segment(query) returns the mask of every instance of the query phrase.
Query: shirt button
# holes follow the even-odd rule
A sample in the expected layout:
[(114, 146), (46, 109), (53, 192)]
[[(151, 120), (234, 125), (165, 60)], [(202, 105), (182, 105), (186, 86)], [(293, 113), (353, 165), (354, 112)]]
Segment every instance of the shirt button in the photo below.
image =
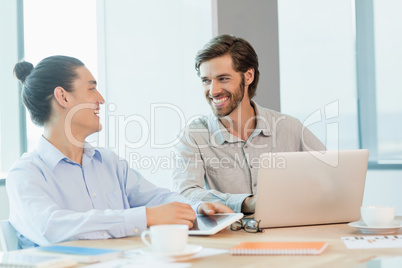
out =
[(245, 145), (246, 150), (248, 147), (248, 145)]
[(257, 183), (254, 183), (254, 187), (258, 186), (257, 185)]
[(250, 168), (253, 168), (253, 165), (250, 165)]
[(106, 237), (107, 235), (106, 231), (105, 233), (104, 231), (103, 236)]
[(134, 233), (138, 233), (139, 231), (139, 229), (135, 228), (134, 231)]
[(96, 193), (91, 194), (94, 196), (92, 197), (96, 197)]

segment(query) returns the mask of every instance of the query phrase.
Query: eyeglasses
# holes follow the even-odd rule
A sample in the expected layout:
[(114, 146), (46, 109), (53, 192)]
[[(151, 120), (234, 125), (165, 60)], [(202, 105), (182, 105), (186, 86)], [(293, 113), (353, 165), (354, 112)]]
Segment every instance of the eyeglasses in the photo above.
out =
[(251, 219), (247, 220), (246, 219), (244, 224), (242, 220), (237, 221), (232, 224), (231, 223), (230, 229), (233, 231), (237, 231), (243, 229), (247, 232), (252, 233), (262, 232), (262, 229), (259, 228), (259, 225), (261, 220), (258, 221)]

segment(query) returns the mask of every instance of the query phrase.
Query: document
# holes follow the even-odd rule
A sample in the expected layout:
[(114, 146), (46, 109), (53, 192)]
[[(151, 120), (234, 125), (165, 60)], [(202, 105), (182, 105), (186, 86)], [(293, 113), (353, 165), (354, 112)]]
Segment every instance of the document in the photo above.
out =
[(56, 256), (52, 256), (36, 255), (32, 252), (28, 253), (24, 253), (17, 251), (11, 252), (3, 252), (5, 253), (0, 252), (0, 267), (4, 267), (35, 268), (54, 268), (71, 267), (76, 265), (77, 263), (71, 259), (67, 258), (63, 258)]
[(384, 236), (361, 236), (345, 237), (341, 237), (341, 238), (345, 245), (348, 249), (359, 249), (382, 248), (402, 248), (402, 235), (386, 235)]

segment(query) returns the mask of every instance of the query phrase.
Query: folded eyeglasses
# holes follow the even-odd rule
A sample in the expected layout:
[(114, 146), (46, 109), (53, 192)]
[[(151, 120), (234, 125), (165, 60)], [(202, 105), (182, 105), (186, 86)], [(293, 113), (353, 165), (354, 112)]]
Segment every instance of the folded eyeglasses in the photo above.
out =
[(231, 223), (230, 229), (233, 231), (237, 231), (243, 229), (247, 232), (252, 233), (262, 232), (263, 230), (259, 228), (259, 225), (261, 220), (257, 221), (253, 219), (244, 219), (244, 221), (240, 219), (232, 224)]

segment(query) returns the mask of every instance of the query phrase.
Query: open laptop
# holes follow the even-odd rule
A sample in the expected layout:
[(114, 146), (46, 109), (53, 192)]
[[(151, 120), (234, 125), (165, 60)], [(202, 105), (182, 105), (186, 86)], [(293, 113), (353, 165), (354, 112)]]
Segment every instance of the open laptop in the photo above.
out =
[(260, 228), (293, 226), (349, 222), (358, 220), (360, 216), (360, 208), (362, 204), (369, 154), (368, 150), (363, 149), (359, 150), (348, 150), (317, 152), (292, 152), (263, 154), (261, 157), (256, 208), (254, 219), (260, 221)]

